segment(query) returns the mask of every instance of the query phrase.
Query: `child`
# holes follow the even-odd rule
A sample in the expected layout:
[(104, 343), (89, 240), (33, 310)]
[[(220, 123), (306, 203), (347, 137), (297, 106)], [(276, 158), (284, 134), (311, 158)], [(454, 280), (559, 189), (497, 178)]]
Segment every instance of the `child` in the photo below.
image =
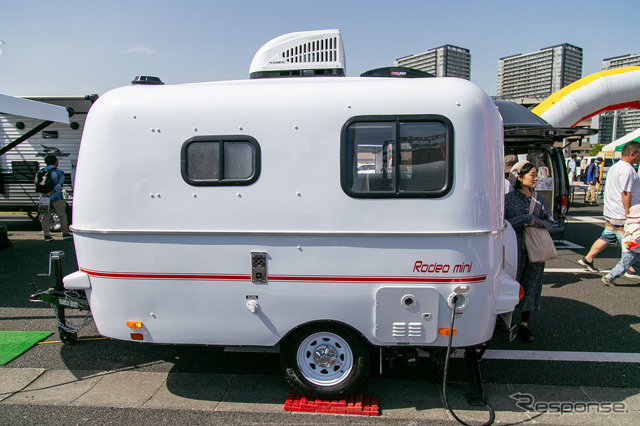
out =
[(601, 279), (607, 286), (615, 286), (615, 279), (622, 275), (632, 266), (638, 271), (640, 267), (640, 203), (631, 207), (625, 223), (624, 232), (622, 239), (622, 252), (620, 260), (609, 273)]

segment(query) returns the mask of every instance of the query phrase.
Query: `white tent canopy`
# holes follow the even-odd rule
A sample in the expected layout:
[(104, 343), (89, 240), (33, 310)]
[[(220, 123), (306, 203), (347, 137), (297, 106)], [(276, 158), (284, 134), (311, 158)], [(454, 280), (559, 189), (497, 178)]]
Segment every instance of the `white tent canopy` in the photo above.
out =
[(602, 149), (602, 151), (619, 151), (623, 145), (629, 142), (637, 139), (640, 140), (640, 128), (606, 145)]
[(15, 97), (0, 94), (0, 113), (9, 114), (23, 117), (32, 118), (68, 124), (70, 123), (68, 110), (61, 106)]

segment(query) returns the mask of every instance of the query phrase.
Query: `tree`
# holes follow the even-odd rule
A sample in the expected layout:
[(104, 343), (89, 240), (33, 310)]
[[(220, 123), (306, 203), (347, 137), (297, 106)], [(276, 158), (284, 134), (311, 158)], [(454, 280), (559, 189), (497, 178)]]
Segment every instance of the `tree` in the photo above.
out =
[(590, 156), (596, 156), (600, 153), (602, 149), (602, 145), (600, 144), (594, 144), (596, 145), (592, 145), (590, 150), (589, 153)]

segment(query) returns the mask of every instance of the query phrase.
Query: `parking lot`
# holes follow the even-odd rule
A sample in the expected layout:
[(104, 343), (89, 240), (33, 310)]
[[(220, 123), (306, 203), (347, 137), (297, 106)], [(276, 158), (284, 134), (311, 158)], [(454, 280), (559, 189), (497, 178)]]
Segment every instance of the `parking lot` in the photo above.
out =
[[(219, 347), (150, 345), (104, 339), (91, 323), (79, 333), (79, 343), (71, 346), (59, 344), (57, 333), (0, 369), (0, 423), (5, 424), (37, 423), (62, 424), (64, 419), (90, 418), (97, 424), (115, 418), (144, 420), (163, 418), (181, 424), (185, 418), (222, 424), (232, 420), (241, 423), (301, 423), (321, 421), (309, 414), (285, 413), (282, 406), (290, 390), (283, 380), (276, 351), (259, 352), (228, 350)], [(577, 194), (566, 232), (557, 245), (559, 257), (546, 264), (543, 294), (543, 309), (533, 314), (530, 325), (536, 336), (535, 343), (509, 342), (506, 331), (498, 327), (481, 364), (485, 392), (496, 413), (496, 423), (532, 422), (546, 424), (640, 424), (640, 283), (622, 277), (615, 288), (604, 286), (599, 275), (586, 272), (577, 263), (603, 228), (601, 207), (583, 207)], [(0, 215), (0, 223), (8, 227), (13, 247), (0, 250), (0, 318), (2, 330), (56, 330), (56, 319), (49, 305), (29, 303), (30, 282), (43, 289), (52, 286), (51, 278), (37, 276), (48, 271), (48, 253), (53, 250), (64, 250), (63, 274), (77, 270), (72, 241), (64, 241), (55, 233), (53, 242), (44, 242), (38, 227), (23, 215)], [(349, 416), (349, 423), (405, 424), (409, 421), (456, 422), (442, 407), (437, 370), (424, 358), (416, 368), (397, 363), (379, 374), (379, 365), (373, 366), (371, 378), (362, 393), (379, 398), (381, 413), (380, 417)], [(573, 404), (571, 412), (560, 415), (543, 403), (582, 402), (597, 404), (616, 402), (623, 404), (627, 413), (599, 412), (592, 405), (590, 415), (582, 414)], [(452, 402), (469, 421), (486, 421), (487, 413), (481, 408), (467, 406), (462, 391), (452, 390)], [(619, 258), (619, 247), (609, 247), (594, 261), (600, 269), (611, 269)], [(459, 356), (452, 361), (451, 381), (466, 384), (468, 377), (465, 363)], [(522, 402), (515, 395), (529, 395), (539, 403), (535, 412), (521, 408)], [(329, 423), (345, 421), (343, 417), (325, 417)], [(70, 319), (82, 323), (84, 316), (75, 312)]]

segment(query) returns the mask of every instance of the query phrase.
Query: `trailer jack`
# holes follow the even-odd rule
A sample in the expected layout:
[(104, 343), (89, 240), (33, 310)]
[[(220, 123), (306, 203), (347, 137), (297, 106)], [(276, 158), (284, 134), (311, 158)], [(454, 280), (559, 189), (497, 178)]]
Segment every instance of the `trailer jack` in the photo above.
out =
[[(34, 283), (30, 283), (34, 293), (30, 295), (30, 302), (43, 302), (50, 303), (55, 313), (58, 326), (58, 332), (62, 343), (69, 345), (76, 343), (78, 331), (91, 322), (92, 320), (89, 304), (84, 291), (80, 290), (65, 290), (62, 279), (62, 258), (64, 258), (64, 251), (52, 251), (49, 256), (49, 270), (47, 274), (37, 274), (40, 276), (46, 276), (51, 277), (53, 272), (54, 282), (54, 287), (44, 290), (39, 289)], [(74, 309), (82, 311), (87, 311), (84, 321), (80, 324), (76, 324), (66, 319), (65, 309)]]

